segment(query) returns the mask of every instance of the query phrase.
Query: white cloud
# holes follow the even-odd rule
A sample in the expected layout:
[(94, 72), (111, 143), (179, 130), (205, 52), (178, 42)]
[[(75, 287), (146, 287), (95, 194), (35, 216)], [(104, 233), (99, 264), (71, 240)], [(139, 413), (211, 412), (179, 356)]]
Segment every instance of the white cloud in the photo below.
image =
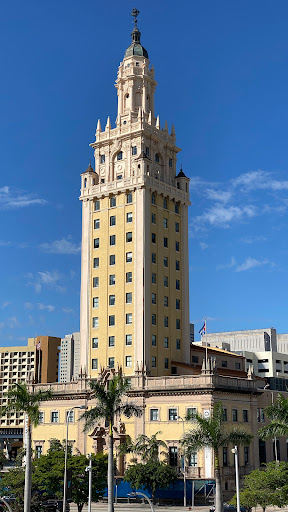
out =
[(217, 205), (207, 210), (201, 215), (195, 218), (195, 225), (200, 227), (204, 224), (209, 224), (213, 226), (225, 227), (229, 227), (231, 222), (240, 221), (256, 216), (258, 212), (256, 207), (252, 205), (241, 206), (228, 206), (226, 207)]
[(268, 265), (272, 267), (276, 265), (272, 262), (266, 259), (267, 260), (258, 260), (254, 258), (248, 257), (247, 257), (245, 261), (241, 264), (236, 267), (235, 271), (238, 272), (246, 271), (251, 269), (254, 268), (263, 266)]
[(261, 235), (256, 235), (254, 236), (250, 236), (241, 238), (241, 242), (245, 243), (246, 244), (253, 244), (259, 242), (263, 242), (267, 240), (267, 238), (265, 236)]
[(1, 304), (0, 309), (4, 309), (8, 307), (11, 303), (12, 302), (6, 301), (5, 301)]
[(36, 293), (41, 293), (43, 286), (47, 286), (49, 288), (54, 289), (59, 292), (64, 292), (65, 288), (59, 283), (62, 277), (57, 271), (40, 271), (35, 274), (29, 273), (26, 276), (28, 281), (28, 285), (33, 287)]
[(49, 312), (53, 312), (55, 310), (55, 306), (51, 305), (46, 305), (42, 303), (38, 303), (37, 305), (39, 310), (47, 310)]
[(29, 302), (25, 302), (24, 304), (24, 308), (27, 310), (31, 310), (30, 311), (34, 309), (34, 305), (33, 304)]
[(34, 205), (42, 205), (47, 204), (47, 200), (39, 198), (33, 194), (25, 191), (14, 189), (8, 186), (4, 186), (0, 188), (0, 209), (16, 209)]
[(56, 240), (52, 242), (48, 243), (44, 243), (40, 245), (40, 249), (47, 253), (62, 254), (79, 254), (81, 251), (81, 244), (76, 244), (70, 241), (69, 236), (68, 238), (64, 238), (60, 240)]
[(279, 191), (288, 190), (288, 180), (280, 180), (274, 179), (272, 173), (261, 170), (251, 171), (243, 174), (232, 180), (232, 185), (235, 187), (242, 187), (242, 191), (254, 190), (258, 189), (275, 191)]
[(7, 326), (12, 329), (15, 328), (19, 327), (20, 325), (18, 321), (16, 316), (11, 316), (13, 317), (9, 317), (6, 322)]
[(74, 313), (74, 310), (71, 308), (62, 308), (62, 311), (65, 313), (69, 314)]
[(205, 194), (207, 198), (217, 202), (226, 203), (230, 201), (232, 197), (232, 193), (229, 191), (221, 190), (217, 190), (208, 188), (208, 189), (205, 190)]
[(6, 247), (10, 245), (12, 243), (9, 241), (0, 240), (0, 247)]
[(206, 250), (209, 246), (208, 244), (204, 242), (200, 242), (199, 244), (201, 249), (204, 250)]

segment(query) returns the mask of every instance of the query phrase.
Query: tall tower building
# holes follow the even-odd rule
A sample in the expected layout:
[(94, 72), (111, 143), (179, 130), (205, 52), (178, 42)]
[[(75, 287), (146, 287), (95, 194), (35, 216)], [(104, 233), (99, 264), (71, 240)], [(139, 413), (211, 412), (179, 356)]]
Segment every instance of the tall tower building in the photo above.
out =
[(112, 129), (109, 116), (104, 130), (98, 120), (95, 142), (91, 144), (95, 157), (95, 172), (90, 164), (81, 177), (82, 227), (81, 297), (80, 329), (81, 341), (80, 367), (91, 377), (96, 377), (102, 367), (121, 367), (127, 376), (143, 371), (153, 376), (170, 375), (178, 372), (173, 362), (190, 362), (188, 234), (189, 180), (181, 169), (177, 175), (176, 166), (178, 149), (173, 125), (169, 134), (167, 123), (161, 129), (159, 117), (155, 118), (154, 103), (154, 92), (157, 84), (154, 77), (154, 68), (150, 66), (147, 52), (140, 42), (141, 34), (137, 26), (137, 11), (133, 10), (135, 24), (132, 34), (132, 43), (127, 49), (119, 67), (116, 85), (118, 100), (116, 127)]

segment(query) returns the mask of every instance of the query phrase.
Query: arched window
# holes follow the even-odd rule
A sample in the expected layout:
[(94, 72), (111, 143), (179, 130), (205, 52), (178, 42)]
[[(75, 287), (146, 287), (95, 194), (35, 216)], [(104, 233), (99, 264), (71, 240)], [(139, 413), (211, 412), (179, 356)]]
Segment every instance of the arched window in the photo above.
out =
[(155, 155), (155, 160), (158, 164), (160, 159), (159, 156), (159, 155), (157, 152)]
[(84, 188), (88, 187), (87, 186), (87, 178), (85, 178), (84, 181)]
[(123, 153), (121, 150), (117, 155), (117, 159), (118, 161), (123, 159)]

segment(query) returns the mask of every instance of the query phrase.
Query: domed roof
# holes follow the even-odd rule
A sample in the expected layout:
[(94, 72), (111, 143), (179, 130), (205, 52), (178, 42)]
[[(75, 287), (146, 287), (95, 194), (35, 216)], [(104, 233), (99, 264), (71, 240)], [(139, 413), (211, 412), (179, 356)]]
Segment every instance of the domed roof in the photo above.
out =
[(136, 25), (135, 26), (131, 34), (132, 38), (132, 43), (127, 49), (125, 52), (124, 59), (128, 57), (130, 57), (134, 55), (138, 56), (142, 56), (148, 59), (148, 53), (146, 49), (141, 45), (140, 40), (141, 33)]

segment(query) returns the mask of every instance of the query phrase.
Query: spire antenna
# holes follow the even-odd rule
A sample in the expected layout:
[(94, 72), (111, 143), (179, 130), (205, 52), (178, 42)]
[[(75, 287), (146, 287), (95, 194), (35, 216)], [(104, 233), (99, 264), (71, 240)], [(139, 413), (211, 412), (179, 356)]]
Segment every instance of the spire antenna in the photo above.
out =
[(140, 12), (140, 11), (135, 8), (133, 8), (131, 14), (131, 15), (134, 19), (135, 28), (136, 26), (137, 28), (137, 21), (138, 21), (137, 19)]

